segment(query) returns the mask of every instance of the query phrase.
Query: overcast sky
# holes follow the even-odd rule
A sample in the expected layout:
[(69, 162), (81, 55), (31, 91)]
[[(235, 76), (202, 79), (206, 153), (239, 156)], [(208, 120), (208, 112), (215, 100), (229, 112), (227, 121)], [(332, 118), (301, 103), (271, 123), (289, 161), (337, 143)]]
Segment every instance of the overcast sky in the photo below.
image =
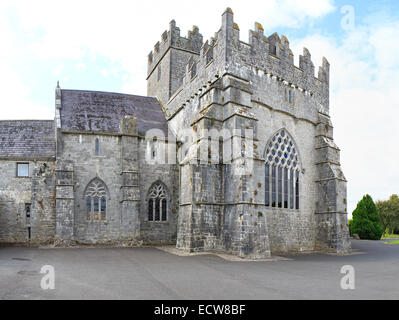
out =
[(86, 0), (50, 1), (16, 1), (0, 0), (0, 74), (1, 96), (0, 120), (11, 119), (52, 119), (54, 115), (54, 89), (58, 79), (62, 88), (118, 92), (145, 95), (147, 56), (168, 26), (171, 19), (175, 19), (183, 35), (194, 25), (198, 26), (205, 39), (209, 39), (220, 28), (222, 12), (229, 6), (233, 9), (236, 21), (240, 27), (242, 41), (248, 41), (248, 31), (256, 21), (262, 24), (267, 35), (277, 32), (287, 36), (294, 53), (296, 65), (303, 46), (310, 50), (317, 71), (324, 55), (331, 63), (331, 92), (330, 111), (335, 130), (335, 141), (342, 150), (341, 157), (342, 166), (348, 181), (348, 208), (351, 213), (363, 195), (368, 193), (376, 200), (389, 198), (392, 193), (399, 193), (398, 147), (399, 91), (399, 2), (395, 0), (389, 1), (278, 0), (238, 1), (234, 0), (168, 1), (90, 1)]

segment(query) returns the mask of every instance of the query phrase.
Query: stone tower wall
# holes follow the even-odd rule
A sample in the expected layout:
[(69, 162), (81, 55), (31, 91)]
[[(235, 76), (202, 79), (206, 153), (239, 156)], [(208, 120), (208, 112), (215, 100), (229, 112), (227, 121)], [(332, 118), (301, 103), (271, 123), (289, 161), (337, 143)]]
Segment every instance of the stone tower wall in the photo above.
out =
[[(256, 23), (254, 31), (250, 31), (249, 44), (240, 41), (239, 26), (234, 22), (232, 10), (228, 9), (222, 16), (222, 27), (211, 40), (203, 44), (198, 59), (189, 59), (181, 86), (166, 103), (162, 101), (164, 111), (172, 130), (178, 138), (183, 138), (186, 129), (193, 130), (194, 142), (189, 151), (180, 158), (182, 184), (189, 187), (181, 191), (181, 204), (179, 216), (178, 247), (193, 251), (213, 248), (232, 252), (241, 256), (259, 257), (267, 255), (269, 251), (305, 251), (317, 248), (327, 248), (337, 251), (347, 251), (350, 247), (346, 218), (346, 209), (342, 205), (336, 210), (338, 203), (343, 204), (346, 199), (346, 180), (339, 172), (340, 163), (329, 156), (324, 155), (320, 143), (321, 136), (320, 131), (321, 123), (329, 122), (329, 64), (324, 57), (316, 78), (315, 70), (309, 51), (305, 48), (299, 60), (299, 66), (295, 66), (287, 38), (276, 34), (266, 37), (260, 24)], [(301, 205), (299, 211), (265, 208), (264, 187), (260, 187), (265, 178), (264, 168), (266, 144), (276, 132), (284, 127), (289, 132), (298, 147), (301, 161), (300, 170)], [(200, 151), (202, 145), (206, 145), (208, 137), (201, 137), (201, 129), (236, 130), (253, 129), (254, 166), (253, 173), (245, 177), (238, 177), (231, 173), (240, 164), (233, 158), (229, 167), (224, 164), (226, 159), (218, 166), (200, 166), (192, 161)], [(232, 135), (224, 144), (239, 141), (239, 136)], [(214, 182), (210, 177), (219, 177), (223, 183)], [(209, 196), (216, 194), (222, 194), (218, 200)], [(287, 100), (288, 90), (292, 95), (292, 101)], [(202, 201), (197, 200), (199, 189)], [(332, 127), (329, 138), (332, 142)], [(240, 178), (246, 180), (244, 185)]]
[(189, 31), (187, 37), (180, 36), (180, 30), (176, 25), (175, 21), (171, 21), (169, 31), (165, 31), (161, 36), (161, 40), (155, 44), (154, 49), (148, 56), (147, 91), (149, 96), (156, 96), (161, 103), (166, 103), (182, 84), (182, 80), (186, 70), (185, 68), (190, 58), (197, 59), (203, 43), (203, 38), (197, 27), (193, 27), (192, 31)]

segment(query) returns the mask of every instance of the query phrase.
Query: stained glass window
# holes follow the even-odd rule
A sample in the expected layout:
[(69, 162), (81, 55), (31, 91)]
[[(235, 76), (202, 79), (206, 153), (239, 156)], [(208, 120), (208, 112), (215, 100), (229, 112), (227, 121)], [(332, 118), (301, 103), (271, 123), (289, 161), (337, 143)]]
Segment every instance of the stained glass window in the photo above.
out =
[(101, 199), (101, 220), (104, 221), (105, 221), (106, 217), (106, 199), (107, 198), (103, 197)]
[(92, 212), (92, 198), (88, 197), (86, 199), (86, 220), (90, 220)]
[(85, 193), (86, 201), (86, 220), (91, 221), (89, 220), (94, 220), (99, 221), (97, 220), (106, 221), (107, 201), (107, 193), (106, 188), (103, 182), (99, 179), (95, 179), (90, 183), (86, 189), (86, 195)]

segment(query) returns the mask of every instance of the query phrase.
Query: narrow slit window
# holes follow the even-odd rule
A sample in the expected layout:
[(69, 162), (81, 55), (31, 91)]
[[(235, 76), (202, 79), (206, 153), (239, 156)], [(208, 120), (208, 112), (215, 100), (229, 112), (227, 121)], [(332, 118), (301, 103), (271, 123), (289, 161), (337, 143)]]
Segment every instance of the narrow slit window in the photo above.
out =
[(25, 220), (26, 226), (30, 227), (28, 226), (30, 226), (31, 218), (31, 205), (30, 203), (26, 203), (25, 206), (25, 216), (26, 222)]
[(161, 65), (158, 66), (157, 75), (157, 81), (160, 81), (161, 79), (162, 72), (161, 67)]
[(213, 60), (213, 48), (209, 48), (206, 54), (206, 62), (207, 64), (211, 61)]
[(195, 78), (197, 75), (197, 64), (195, 64), (197, 63), (193, 64), (191, 71), (191, 79)]
[(100, 155), (100, 143), (99, 138), (96, 138), (95, 143), (95, 155), (98, 156)]
[(30, 203), (26, 203), (25, 206), (25, 220), (26, 218), (25, 224), (27, 228), (28, 234), (28, 238), (30, 241), (31, 237), (31, 205)]
[(270, 53), (276, 56), (277, 54), (277, 50), (276, 45), (270, 45)]
[(293, 103), (293, 91), (291, 88), (289, 91), (289, 103)]

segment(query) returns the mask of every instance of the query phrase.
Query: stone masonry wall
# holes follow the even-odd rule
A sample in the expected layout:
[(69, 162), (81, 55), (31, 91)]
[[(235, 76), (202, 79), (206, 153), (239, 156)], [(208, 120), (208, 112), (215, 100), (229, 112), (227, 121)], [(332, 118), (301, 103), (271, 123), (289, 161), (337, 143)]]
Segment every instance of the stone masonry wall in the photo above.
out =
[[(170, 242), (176, 239), (176, 234), (178, 194), (178, 170), (176, 165), (158, 164), (151, 164), (146, 161), (147, 147), (147, 141), (142, 137), (105, 134), (83, 134), (63, 133), (62, 138), (62, 158), (73, 163), (74, 205), (74, 239), (80, 242), (87, 243), (117, 242), (125, 240), (141, 240), (145, 243), (153, 243)], [(99, 178), (106, 185), (108, 193), (106, 221), (86, 221), (86, 210), (85, 191), (88, 184), (95, 178)], [(157, 180), (163, 183), (168, 187), (169, 201), (169, 218), (167, 222), (148, 222), (148, 206), (147, 195), (150, 188)], [(95, 156), (95, 141), (98, 137), (100, 144), (100, 156)]]
[[(296, 144), (300, 160), (300, 209), (296, 210), (265, 208), (264, 189), (259, 187), (253, 176), (247, 177), (245, 191), (240, 190), (237, 202), (234, 189), (241, 183), (224, 171), (224, 200), (224, 226), (221, 230), (225, 239), (215, 239), (214, 246), (221, 246), (241, 256), (257, 256), (260, 250), (277, 252), (313, 250), (325, 246), (338, 251), (349, 246), (346, 218), (346, 210), (339, 209), (339, 218), (321, 216), (327, 212), (334, 214), (333, 206), (329, 209), (322, 206), (322, 201), (343, 203), (346, 198), (346, 186), (339, 182), (340, 163), (327, 159), (327, 165), (316, 166), (321, 159), (319, 148), (321, 116), (329, 117), (329, 62), (324, 58), (316, 78), (315, 69), (309, 52), (305, 47), (298, 67), (293, 64), (294, 59), (287, 38), (276, 34), (266, 37), (260, 24), (256, 23), (254, 31), (250, 31), (249, 43), (242, 42), (239, 37), (240, 29), (233, 19), (233, 12), (229, 9), (222, 15), (222, 27), (211, 40), (202, 46), (198, 59), (189, 61), (180, 89), (167, 101), (162, 101), (165, 114), (170, 123), (170, 127), (178, 138), (182, 137), (182, 129), (190, 128), (197, 133), (202, 129), (232, 129), (254, 128), (255, 170), (253, 175), (262, 182), (265, 178), (264, 168), (266, 144), (278, 130), (285, 129)], [(178, 247), (194, 250), (204, 247), (203, 242), (206, 232), (202, 220), (203, 213), (189, 197), (194, 197), (197, 186), (191, 181), (195, 167), (186, 157), (182, 165), (182, 184), (190, 188), (181, 191), (181, 202), (179, 222)], [(255, 225), (257, 221), (253, 220), (258, 211), (258, 217), (264, 217), (265, 230), (252, 231), (249, 227)], [(325, 179), (338, 178), (335, 187), (322, 187)], [(203, 140), (199, 134), (192, 147), (198, 150)], [(219, 215), (219, 210), (209, 207), (213, 211), (214, 219)], [(265, 238), (259, 242), (252, 240), (261, 235)], [(249, 247), (244, 246), (245, 240), (251, 238)], [(246, 231), (240, 234), (240, 222)], [(329, 140), (333, 145), (331, 125)], [(235, 243), (234, 237), (242, 242)], [(333, 177), (327, 172), (334, 172)]]
[[(74, 239), (78, 241), (91, 243), (101, 241), (105, 242), (118, 240), (121, 236), (121, 226), (122, 222), (121, 211), (121, 153), (120, 138), (110, 135), (74, 134), (68, 134), (62, 133), (62, 154), (58, 156), (60, 160), (69, 161), (73, 164), (74, 206)], [(103, 182), (107, 188), (107, 204), (106, 221), (95, 220), (86, 221), (86, 201), (85, 194), (86, 188), (90, 182), (98, 177)], [(97, 137), (100, 142), (100, 153), (97, 157), (95, 154), (95, 141)]]
[[(157, 156), (162, 153), (166, 154), (164, 140), (159, 140), (151, 150), (151, 143), (144, 139), (140, 139), (139, 144), (139, 151), (140, 191), (140, 238), (146, 243), (176, 243), (179, 196), (179, 167), (175, 164), (152, 163), (147, 161), (146, 155), (150, 155), (150, 151), (154, 150)], [(168, 197), (167, 196), (168, 206), (168, 222), (152, 222), (148, 221), (148, 193), (153, 184), (157, 182), (161, 182), (166, 186)]]
[[(55, 233), (55, 161), (23, 161), (19, 158), (18, 161), (6, 160), (0, 160), (1, 171), (0, 184), (0, 242), (5, 243), (45, 243), (53, 240)], [(29, 163), (29, 177), (16, 177), (16, 168), (17, 162)], [(30, 219), (26, 217), (26, 204), (30, 204)], [(30, 239), (28, 228), (30, 226)]]

